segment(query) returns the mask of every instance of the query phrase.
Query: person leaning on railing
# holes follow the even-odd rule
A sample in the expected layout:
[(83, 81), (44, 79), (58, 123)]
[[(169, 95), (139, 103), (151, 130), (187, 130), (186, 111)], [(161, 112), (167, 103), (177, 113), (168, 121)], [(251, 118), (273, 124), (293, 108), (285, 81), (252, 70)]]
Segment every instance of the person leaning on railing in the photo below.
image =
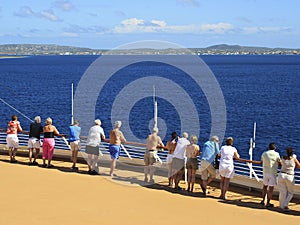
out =
[(144, 168), (144, 173), (145, 177), (144, 178), (144, 182), (148, 182), (148, 174), (150, 175), (150, 179), (149, 182), (154, 183), (153, 174), (154, 176), (154, 169), (153, 165), (157, 160), (157, 147), (162, 148), (164, 148), (164, 145), (161, 139), (158, 135), (158, 128), (153, 128), (153, 130), (152, 134), (149, 135), (147, 139), (146, 150), (144, 156), (145, 167)]
[(110, 142), (109, 151), (111, 158), (112, 162), (111, 160), (110, 176), (115, 176), (114, 171), (116, 166), (116, 162), (120, 155), (121, 148), (121, 144), (126, 142), (126, 140), (123, 134), (120, 130), (122, 123), (121, 121), (116, 121), (115, 123), (115, 127), (110, 132)]
[(293, 197), (294, 192), (295, 178), (294, 176), (295, 172), (295, 168), (300, 168), (300, 164), (298, 160), (294, 157), (294, 152), (293, 148), (289, 147), (286, 150), (286, 155), (282, 157), (281, 162), (281, 171), (279, 174), (278, 179), (279, 199), (280, 208), (284, 211), (289, 211), (289, 207), (288, 206), (289, 203)]
[[(51, 168), (54, 167), (51, 163), (52, 158), (54, 153), (55, 141), (54, 136), (58, 136), (62, 137), (66, 135), (64, 135), (59, 133), (59, 132), (55, 126), (53, 125), (52, 124), (52, 120), (49, 116), (46, 120), (46, 124), (43, 129), (44, 134), (43, 145), (43, 157), (42, 155), (43, 161), (43, 167)], [(46, 160), (48, 160), (48, 164), (46, 164)]]
[(220, 152), (221, 157), (220, 160), (219, 171), (221, 180), (220, 181), (220, 185), (221, 193), (220, 198), (226, 200), (226, 192), (228, 191), (229, 187), (230, 179), (233, 178), (234, 174), (234, 166), (233, 159), (239, 159), (240, 157), (238, 153), (236, 148), (232, 146), (233, 144), (233, 138), (229, 136), (226, 140), (226, 145), (222, 146)]
[(17, 137), (18, 132), (22, 132), (22, 128), (18, 119), (17, 115), (12, 115), (11, 119), (12, 120), (8, 122), (7, 132), (6, 130), (7, 135), (6, 140), (11, 163), (16, 163), (17, 161), (15, 158), (19, 145), (19, 141), (18, 136)]

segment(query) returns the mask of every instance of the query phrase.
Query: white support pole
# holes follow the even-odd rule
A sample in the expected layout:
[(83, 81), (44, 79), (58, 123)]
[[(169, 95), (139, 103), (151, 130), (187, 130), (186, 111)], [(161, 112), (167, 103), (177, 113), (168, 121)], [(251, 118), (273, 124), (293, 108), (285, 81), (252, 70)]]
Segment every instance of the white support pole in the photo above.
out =
[(74, 124), (74, 86), (72, 82), (71, 89), (71, 124)]
[[(250, 159), (252, 162), (253, 156), (252, 157), (253, 150), (253, 140), (251, 137), (250, 141), (250, 145), (249, 152)], [(252, 178), (252, 173), (250, 169), (249, 173), (249, 177)], [(252, 163), (248, 163), (251, 165), (252, 167)]]
[(154, 128), (158, 128), (158, 122), (157, 118), (158, 114), (158, 108), (157, 103), (155, 90), (155, 86), (153, 86), (153, 94), (154, 110)]
[(253, 133), (253, 147), (252, 145), (253, 149), (255, 148), (255, 144), (256, 132), (256, 122), (254, 122)]

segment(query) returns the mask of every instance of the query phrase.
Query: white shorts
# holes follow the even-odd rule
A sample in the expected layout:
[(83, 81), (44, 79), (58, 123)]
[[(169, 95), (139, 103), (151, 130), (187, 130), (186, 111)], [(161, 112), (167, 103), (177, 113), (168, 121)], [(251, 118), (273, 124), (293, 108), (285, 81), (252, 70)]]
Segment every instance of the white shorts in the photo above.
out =
[(220, 176), (227, 178), (231, 178), (229, 179), (233, 178), (234, 174), (234, 166), (232, 165), (222, 165), (220, 162), (219, 171)]
[(7, 146), (9, 148), (18, 148), (19, 146), (19, 140), (16, 134), (8, 134), (6, 138)]
[(28, 147), (31, 148), (36, 148), (36, 149), (41, 147), (41, 145), (40, 140), (36, 139), (38, 138), (32, 137), (28, 140)]
[(76, 150), (74, 151), (76, 151), (80, 150), (81, 146), (80, 144), (80, 140), (78, 140), (76, 141), (70, 142), (70, 146), (72, 151)]
[(272, 174), (263, 174), (263, 185), (268, 186), (276, 186), (277, 184), (277, 179), (276, 175)]

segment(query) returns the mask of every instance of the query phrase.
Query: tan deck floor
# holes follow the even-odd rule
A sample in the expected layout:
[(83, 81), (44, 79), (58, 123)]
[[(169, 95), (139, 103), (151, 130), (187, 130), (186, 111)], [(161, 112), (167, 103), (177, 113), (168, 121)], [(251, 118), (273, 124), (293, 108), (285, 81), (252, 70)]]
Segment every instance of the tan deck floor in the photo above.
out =
[[(1, 193), (0, 214), (0, 224), (7, 225), (18, 224), (43, 225), (55, 225), (102, 224), (106, 225), (113, 224), (132, 225), (139, 224), (143, 225), (154, 224), (239, 224), (247, 225), (274, 224), (286, 224), (293, 225), (299, 224), (300, 218), (300, 207), (299, 202), (290, 204), (291, 212), (287, 214), (281, 212), (278, 208), (278, 201), (274, 200), (275, 208), (267, 209), (259, 204), (260, 200), (259, 193), (253, 193), (243, 189), (230, 187), (227, 201), (218, 200), (219, 188), (214, 186), (210, 187), (208, 196), (204, 197), (200, 192), (199, 184), (196, 184), (195, 193), (191, 194), (185, 191), (176, 192), (167, 186), (167, 179), (159, 177), (155, 177), (158, 183), (146, 186), (143, 180), (143, 174), (138, 172), (131, 172), (120, 169), (116, 171), (119, 176), (111, 179), (108, 175), (108, 168), (100, 167), (101, 176), (93, 176), (86, 174), (87, 166), (83, 164), (78, 164), (81, 172), (77, 173), (70, 170), (71, 162), (53, 161), (55, 168), (49, 169), (27, 165), (28, 159), (24, 157), (17, 157), (18, 164), (9, 164), (7, 155), (0, 155), (0, 189)], [(123, 167), (121, 162), (118, 167)], [(183, 182), (180, 186), (186, 186)]]

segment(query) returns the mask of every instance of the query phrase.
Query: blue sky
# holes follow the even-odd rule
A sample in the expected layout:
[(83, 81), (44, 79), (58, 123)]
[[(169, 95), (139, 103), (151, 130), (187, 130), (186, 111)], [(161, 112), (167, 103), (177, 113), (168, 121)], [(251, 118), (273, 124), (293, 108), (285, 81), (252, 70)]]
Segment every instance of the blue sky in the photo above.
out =
[(250, 46), (283, 47), (300, 48), (300, 18), (299, 13), (300, 1), (296, 0), (125, 0), (22, 0), (0, 0), (0, 44), (20, 43), (67, 45), (103, 49), (110, 49), (129, 42), (148, 40), (157, 40), (173, 42), (184, 47), (205, 47), (217, 44), (236, 44)]

